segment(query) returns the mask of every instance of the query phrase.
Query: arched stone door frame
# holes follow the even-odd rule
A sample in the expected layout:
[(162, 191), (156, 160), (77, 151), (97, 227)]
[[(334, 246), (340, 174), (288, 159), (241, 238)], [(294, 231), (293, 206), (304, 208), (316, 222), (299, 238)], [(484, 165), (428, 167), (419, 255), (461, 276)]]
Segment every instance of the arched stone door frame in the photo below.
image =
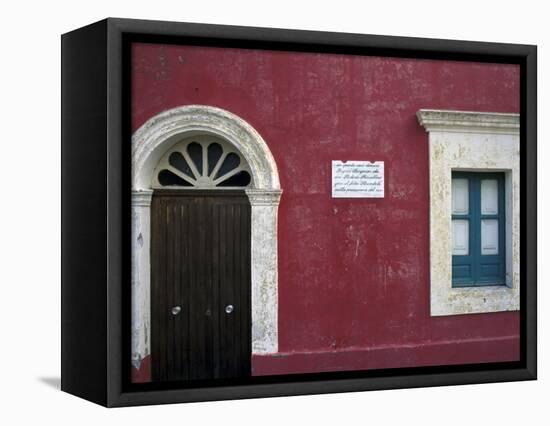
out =
[(150, 354), (150, 209), (153, 190), (151, 186), (154, 169), (164, 153), (180, 140), (193, 136), (207, 134), (222, 138), (234, 146), (246, 160), (251, 169), (252, 181), (246, 192), (251, 204), (251, 250), (252, 354), (274, 353), (278, 351), (278, 329), (277, 214), (281, 191), (276, 163), (266, 143), (255, 129), (241, 118), (220, 108), (202, 105), (187, 105), (165, 111), (151, 118), (136, 131), (132, 138), (132, 301), (132, 362), (135, 368), (139, 368), (140, 362)]

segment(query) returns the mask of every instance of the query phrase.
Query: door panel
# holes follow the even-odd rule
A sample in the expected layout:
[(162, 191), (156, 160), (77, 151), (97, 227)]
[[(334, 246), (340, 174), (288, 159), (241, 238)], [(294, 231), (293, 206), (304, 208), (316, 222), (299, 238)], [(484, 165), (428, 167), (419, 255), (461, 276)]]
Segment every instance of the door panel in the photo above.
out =
[[(154, 381), (211, 379), (249, 376), (251, 347), (250, 327), (250, 205), (243, 191), (194, 191), (155, 191), (152, 202), (151, 287), (151, 321), (152, 373)], [(174, 307), (182, 308), (177, 314), (171, 313)]]

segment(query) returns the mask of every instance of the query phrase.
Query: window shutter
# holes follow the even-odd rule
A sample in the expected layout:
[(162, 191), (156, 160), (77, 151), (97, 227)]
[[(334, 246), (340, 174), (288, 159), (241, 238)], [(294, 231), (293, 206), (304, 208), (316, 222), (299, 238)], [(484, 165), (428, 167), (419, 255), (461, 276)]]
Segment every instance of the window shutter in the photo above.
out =
[(474, 224), (472, 220), (473, 205), (471, 174), (467, 173), (453, 172), (452, 177), (452, 281), (453, 287), (470, 286), (474, 279), (474, 255), (473, 251), (472, 228)]
[(497, 285), (505, 285), (505, 216), (504, 173), (494, 173), (452, 172), (452, 287), (463, 287)]
[(479, 274), (476, 281), (478, 285), (488, 285), (505, 284), (505, 226), (504, 179), (503, 174), (487, 174), (478, 174), (480, 193), (480, 236), (479, 259)]

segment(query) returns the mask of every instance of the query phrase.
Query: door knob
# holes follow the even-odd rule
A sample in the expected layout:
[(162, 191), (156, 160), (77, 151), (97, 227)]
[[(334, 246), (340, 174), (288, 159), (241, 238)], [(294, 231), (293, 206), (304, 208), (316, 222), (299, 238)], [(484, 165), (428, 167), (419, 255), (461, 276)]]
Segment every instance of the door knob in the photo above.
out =
[(172, 315), (174, 315), (174, 316), (179, 314), (181, 310), (181, 307), (179, 306), (174, 306), (171, 310)]
[(232, 313), (234, 309), (233, 305), (230, 304), (225, 307), (225, 311), (227, 314), (231, 314)]

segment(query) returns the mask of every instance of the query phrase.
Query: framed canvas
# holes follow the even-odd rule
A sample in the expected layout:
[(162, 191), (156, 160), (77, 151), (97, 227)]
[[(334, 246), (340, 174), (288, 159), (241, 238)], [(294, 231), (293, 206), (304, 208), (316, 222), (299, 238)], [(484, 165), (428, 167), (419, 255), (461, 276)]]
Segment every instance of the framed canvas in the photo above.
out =
[(108, 407), (536, 379), (536, 46), (118, 19), (110, 18), (62, 35), (62, 390)]

